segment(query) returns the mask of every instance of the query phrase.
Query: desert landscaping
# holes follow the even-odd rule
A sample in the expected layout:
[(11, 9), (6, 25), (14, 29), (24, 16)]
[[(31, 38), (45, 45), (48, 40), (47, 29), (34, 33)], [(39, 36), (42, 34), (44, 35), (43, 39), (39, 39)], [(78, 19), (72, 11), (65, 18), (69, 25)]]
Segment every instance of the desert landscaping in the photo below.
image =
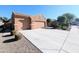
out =
[[(54, 19), (55, 18), (51, 18), (49, 17), (49, 18), (42, 14), (43, 13), (37, 12), (40, 14), (27, 15), (29, 14), (25, 13), (16, 12), (12, 10), (10, 17), (8, 18), (4, 16), (2, 17), (1, 15), (0, 20), (0, 53), (79, 53), (79, 42), (78, 44), (79, 40), (78, 41), (79, 37), (79, 18), (77, 17), (75, 16), (77, 15), (68, 12), (67, 14), (67, 12), (60, 15), (56, 15), (58, 16)], [(54, 17), (55, 12), (53, 15)], [(48, 16), (52, 16), (50, 15), (49, 15)], [(25, 11), (26, 13), (26, 10)]]

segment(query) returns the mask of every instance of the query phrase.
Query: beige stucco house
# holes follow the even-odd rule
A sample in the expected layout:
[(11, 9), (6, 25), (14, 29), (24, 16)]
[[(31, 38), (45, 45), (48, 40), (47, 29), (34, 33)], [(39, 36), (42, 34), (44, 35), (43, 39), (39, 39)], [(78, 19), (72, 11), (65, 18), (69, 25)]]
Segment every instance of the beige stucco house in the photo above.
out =
[(12, 22), (14, 25), (14, 29), (17, 30), (24, 30), (31, 29), (35, 29), (43, 27), (46, 27), (47, 25), (46, 19), (41, 15), (31, 16), (17, 13), (13, 12), (12, 15)]

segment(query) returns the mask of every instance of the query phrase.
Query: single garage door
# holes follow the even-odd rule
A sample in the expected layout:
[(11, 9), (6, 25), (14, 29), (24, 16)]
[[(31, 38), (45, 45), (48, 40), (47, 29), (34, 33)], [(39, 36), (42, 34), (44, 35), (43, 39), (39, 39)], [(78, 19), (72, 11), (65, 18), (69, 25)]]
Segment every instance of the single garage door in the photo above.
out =
[(31, 29), (32, 27), (32, 29), (41, 28), (45, 26), (44, 22), (32, 22), (31, 26), (32, 25)]

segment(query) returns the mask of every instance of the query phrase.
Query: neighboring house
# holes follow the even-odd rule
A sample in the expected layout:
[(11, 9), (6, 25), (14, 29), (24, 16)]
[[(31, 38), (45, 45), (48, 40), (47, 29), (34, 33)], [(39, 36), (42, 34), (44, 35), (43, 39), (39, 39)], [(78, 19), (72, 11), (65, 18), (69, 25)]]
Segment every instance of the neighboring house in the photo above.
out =
[(3, 23), (1, 19), (0, 20), (0, 25), (3, 25)]
[(79, 19), (76, 19), (75, 22), (75, 24), (79, 26)]
[(4, 24), (3, 23), (2, 19), (0, 19), (0, 25)]
[(33, 29), (44, 27), (48, 26), (47, 25), (46, 20), (42, 15), (31, 16), (17, 13), (13, 12), (12, 15), (12, 23), (14, 26), (15, 31), (16, 30), (20, 30)]
[(3, 23), (1, 19), (0, 20), (0, 33), (3, 29)]
[(74, 19), (76, 20), (71, 23), (72, 25), (76, 25), (79, 26), (79, 19)]

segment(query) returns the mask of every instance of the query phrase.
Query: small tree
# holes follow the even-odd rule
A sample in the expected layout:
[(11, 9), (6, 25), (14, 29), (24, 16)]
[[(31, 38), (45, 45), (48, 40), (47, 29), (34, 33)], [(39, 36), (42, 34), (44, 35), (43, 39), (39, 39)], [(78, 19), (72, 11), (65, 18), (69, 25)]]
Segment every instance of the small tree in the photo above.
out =
[(3, 23), (8, 21), (8, 18), (6, 17), (2, 17), (2, 19)]
[(67, 29), (68, 27), (68, 21), (66, 16), (59, 16), (57, 20), (59, 25), (58, 27), (61, 29)]
[(57, 19), (57, 20), (59, 23), (60, 24), (66, 23), (67, 20), (65, 16), (59, 16)]
[(52, 21), (49, 17), (47, 20), (47, 25), (48, 27), (51, 21), (52, 23)]
[(73, 21), (75, 17), (76, 16), (70, 13), (66, 13), (61, 16), (65, 16), (66, 17), (68, 22), (71, 23), (73, 22), (71, 21)]
[(50, 26), (54, 28), (58, 28), (58, 24), (57, 20), (53, 20), (55, 21), (50, 22)]

